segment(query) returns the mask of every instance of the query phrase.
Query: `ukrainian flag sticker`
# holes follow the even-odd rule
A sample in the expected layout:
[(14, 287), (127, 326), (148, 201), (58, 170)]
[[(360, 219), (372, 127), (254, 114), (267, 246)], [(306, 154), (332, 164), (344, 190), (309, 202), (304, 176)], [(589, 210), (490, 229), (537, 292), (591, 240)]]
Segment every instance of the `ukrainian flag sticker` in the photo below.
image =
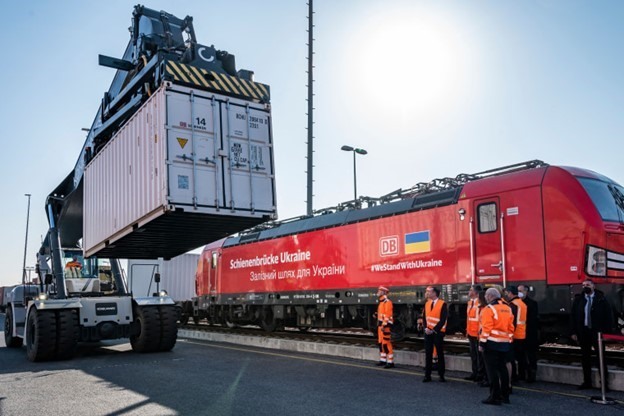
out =
[(427, 229), (427, 231), (421, 231), (408, 234), (405, 234), (405, 254), (425, 253), (431, 251), (430, 237), (430, 233)]

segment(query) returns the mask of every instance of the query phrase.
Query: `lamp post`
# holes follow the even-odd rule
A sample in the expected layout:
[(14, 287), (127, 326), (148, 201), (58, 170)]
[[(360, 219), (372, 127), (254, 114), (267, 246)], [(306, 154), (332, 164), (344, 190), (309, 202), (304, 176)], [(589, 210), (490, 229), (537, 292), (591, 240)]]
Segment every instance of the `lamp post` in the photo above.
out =
[(31, 194), (25, 194), (28, 198), (27, 219), (26, 226), (25, 245), (24, 250), (23, 267), (23, 271), (22, 284), (26, 284), (26, 262), (27, 246), (28, 236), (29, 218), (30, 204)]
[(351, 146), (345, 145), (341, 146), (341, 150), (351, 152), (353, 152), (353, 156), (354, 188), (354, 201), (357, 200), (357, 183), (356, 162), (356, 154), (365, 155), (367, 154), (367, 150), (359, 148), (355, 148)]

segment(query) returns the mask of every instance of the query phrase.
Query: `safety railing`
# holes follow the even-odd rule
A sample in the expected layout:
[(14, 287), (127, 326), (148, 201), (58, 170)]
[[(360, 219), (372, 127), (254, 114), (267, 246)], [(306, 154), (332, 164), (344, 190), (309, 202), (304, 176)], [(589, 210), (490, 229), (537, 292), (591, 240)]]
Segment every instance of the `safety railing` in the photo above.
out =
[(590, 399), (594, 403), (606, 405), (612, 405), (618, 403), (613, 399), (606, 396), (606, 379), (608, 375), (605, 372), (606, 367), (604, 363), (604, 349), (603, 345), (604, 341), (624, 342), (624, 335), (602, 334), (600, 331), (598, 334), (598, 344), (599, 366), (600, 375), (601, 383), (601, 396), (595, 396)]

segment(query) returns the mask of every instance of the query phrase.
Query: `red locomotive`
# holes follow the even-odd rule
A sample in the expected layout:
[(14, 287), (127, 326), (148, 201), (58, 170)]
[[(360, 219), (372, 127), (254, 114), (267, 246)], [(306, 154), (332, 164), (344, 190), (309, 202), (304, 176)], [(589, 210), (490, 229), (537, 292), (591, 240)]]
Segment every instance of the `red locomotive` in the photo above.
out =
[(395, 316), (395, 337), (414, 331), (424, 300), (425, 287), (434, 285), (440, 288), (442, 298), (449, 303), (449, 324), (456, 330), (463, 328), (468, 287), (473, 283), (488, 285), (528, 284), (533, 288), (532, 297), (538, 301), (543, 327), (555, 334), (562, 334), (573, 299), (583, 279), (591, 276), (608, 298), (616, 314), (622, 314), (624, 301), (624, 188), (608, 178), (589, 170), (548, 165), (540, 161), (532, 161), (478, 173), (420, 183), (407, 190), (399, 190), (380, 198), (361, 198), (313, 215), (262, 226), (208, 245), (203, 251), (196, 274), (195, 316), (230, 325), (255, 323), (270, 331), (281, 325), (301, 327), (375, 327), (376, 290), (380, 284), (390, 287)]

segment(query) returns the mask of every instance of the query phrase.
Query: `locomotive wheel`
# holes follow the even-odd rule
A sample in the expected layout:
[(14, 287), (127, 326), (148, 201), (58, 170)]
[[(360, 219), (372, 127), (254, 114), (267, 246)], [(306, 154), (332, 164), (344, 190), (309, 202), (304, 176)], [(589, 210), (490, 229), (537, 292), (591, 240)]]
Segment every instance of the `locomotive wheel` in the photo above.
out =
[(56, 314), (56, 335), (57, 339), (56, 352), (56, 359), (68, 359), (74, 356), (76, 351), (79, 337), (79, 332), (78, 315), (76, 311), (67, 309), (68, 310), (59, 310)]
[(195, 325), (198, 325), (199, 324), (201, 320), (199, 316), (195, 315), (193, 317), (193, 321)]
[(130, 337), (130, 341), (132, 349), (137, 352), (145, 353), (158, 351), (160, 343), (160, 322), (158, 308), (154, 306), (146, 306), (142, 307), (136, 306), (134, 309), (134, 317), (136, 324), (136, 333)]
[(222, 321), (222, 325), (228, 328), (232, 329), (237, 327), (237, 324), (233, 322), (226, 317), (224, 317)]
[(170, 351), (175, 346), (177, 338), (177, 321), (178, 313), (175, 306), (164, 305), (158, 307), (160, 314), (160, 342), (158, 351)]
[(391, 337), (392, 341), (397, 342), (398, 342), (402, 341), (405, 337), (406, 331), (405, 326), (402, 322), (397, 320), (398, 321), (393, 324), (391, 331)]
[(189, 321), (189, 316), (188, 314), (183, 312), (180, 317), (180, 324), (183, 325), (187, 325)]
[(29, 360), (34, 362), (55, 359), (56, 329), (56, 321), (54, 311), (45, 311), (34, 309), (28, 315), (27, 323), (26, 346), (27, 356)]
[(263, 308), (261, 316), (261, 320), (260, 324), (263, 330), (267, 332), (274, 332), (277, 326), (277, 322), (274, 316), (272, 308), (268, 307), (269, 308)]
[(5, 343), (7, 347), (12, 348), (20, 348), (23, 344), (23, 339), (18, 337), (14, 337), (12, 333), (13, 329), (13, 311), (11, 306), (9, 306), (6, 311), (4, 326), (4, 331)]

